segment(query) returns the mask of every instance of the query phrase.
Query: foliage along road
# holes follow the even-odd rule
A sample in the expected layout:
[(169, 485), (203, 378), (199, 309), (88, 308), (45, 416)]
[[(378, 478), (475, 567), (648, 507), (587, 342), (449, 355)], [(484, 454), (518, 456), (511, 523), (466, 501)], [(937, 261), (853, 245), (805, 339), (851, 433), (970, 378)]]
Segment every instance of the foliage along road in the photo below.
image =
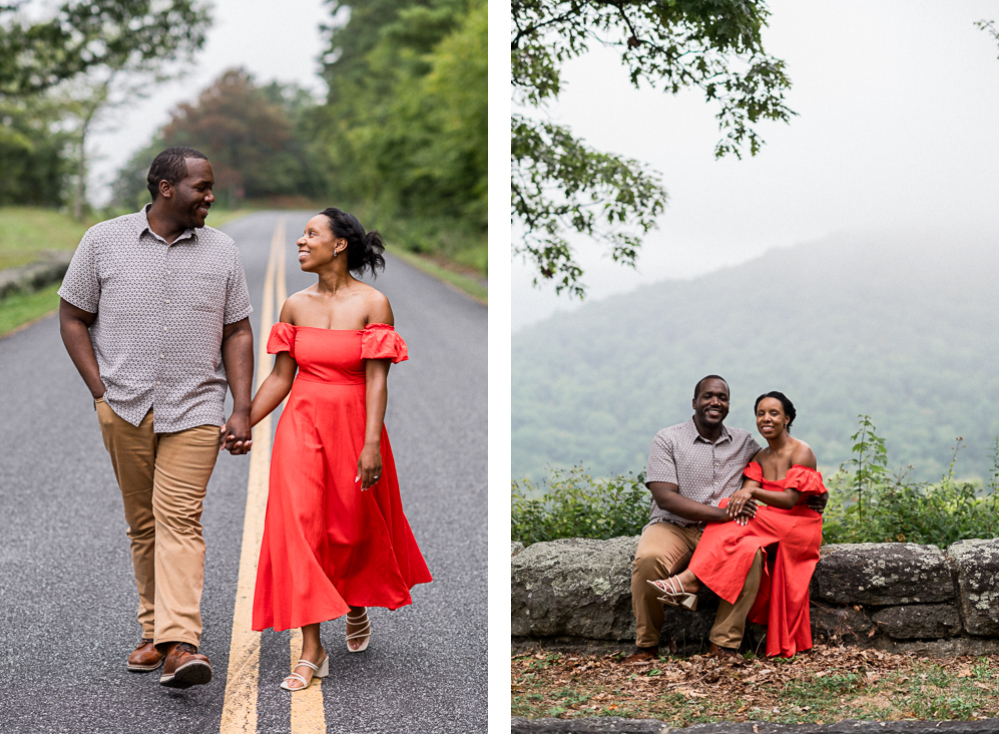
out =
[[(88, 394), (61, 345), (56, 318), (48, 318), (0, 342), (0, 494), (0, 620), (0, 730), (24, 732), (205, 732), (220, 731), (223, 721), (251, 459), (222, 454), (209, 485), (203, 519), (207, 549), (202, 650), (211, 658), (215, 677), (209, 685), (176, 692), (157, 685), (157, 675), (127, 674), (123, 661), (140, 635), (134, 614), (136, 599), (120, 498)], [(435, 581), (413, 589), (414, 605), (392, 612), (372, 609), (373, 640), (365, 655), (349, 655), (343, 642), (343, 619), (323, 625), (323, 640), (331, 658), (331, 673), (312, 704), (293, 703), (278, 686), (291, 665), (290, 634), (270, 631), (260, 634), (258, 684), (237, 705), (252, 709), (256, 732), (470, 732), (486, 730), (486, 429), (487, 383), (486, 308), (398, 261), (391, 258), (375, 285), (391, 299), (398, 329), (409, 344), (411, 360), (391, 369), (386, 423), (393, 442), (404, 507)], [(265, 275), (271, 262), (270, 241), (282, 215), (262, 211), (225, 227), (240, 245), (255, 311), (251, 319), (259, 343)], [(310, 215), (288, 214), (283, 257), (289, 293), (310, 285), (314, 277), (298, 271), (293, 242)]]

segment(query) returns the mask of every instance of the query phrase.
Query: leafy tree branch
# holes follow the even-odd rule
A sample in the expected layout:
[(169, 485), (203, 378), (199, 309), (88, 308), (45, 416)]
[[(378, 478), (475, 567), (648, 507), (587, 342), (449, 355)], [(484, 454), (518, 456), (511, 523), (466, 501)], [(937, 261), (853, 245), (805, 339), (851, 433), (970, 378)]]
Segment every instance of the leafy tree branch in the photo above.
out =
[(532, 260), (541, 276), (556, 279), (556, 293), (563, 290), (582, 298), (586, 292), (578, 280), (582, 272), (561, 232), (570, 229), (587, 235), (606, 244), (614, 261), (633, 267), (641, 241), (634, 231), (649, 232), (666, 204), (666, 194), (660, 185), (658, 176), (649, 172), (637, 161), (595, 151), (573, 136), (565, 127), (533, 120), (522, 115), (513, 115), (512, 120), (512, 215), (524, 224), (524, 237), (514, 245), (514, 252)]
[(995, 22), (991, 20), (987, 20), (983, 20), (977, 21), (973, 24), (979, 29), (985, 31), (995, 39), (998, 41), (998, 47), (1000, 47), (1000, 32), (998, 32)]
[(29, 22), (19, 10), (27, 3), (0, 4), (0, 94), (9, 95), (35, 94), (95, 67), (148, 69), (189, 55), (203, 46), (210, 19), (208, 9), (196, 0), (173, 0), (166, 2), (151, 0), (67, 0), (48, 19)]
[[(795, 113), (785, 104), (784, 93), (791, 87), (783, 61), (765, 53), (760, 35), (769, 14), (763, 1), (739, 0), (513, 0), (512, 7), (511, 55), (514, 103), (537, 108), (559, 96), (562, 64), (585, 53), (593, 43), (618, 48), (631, 83), (638, 88), (644, 81), (673, 95), (686, 88), (698, 88), (717, 109), (716, 116), (722, 137), (715, 146), (715, 156), (757, 154), (764, 143), (755, 126), (765, 120), (788, 122)], [(527, 233), (523, 242), (514, 244), (514, 252), (534, 260), (543, 278), (560, 277), (556, 288), (582, 297), (584, 290), (577, 282), (582, 273), (561, 233), (570, 230), (593, 236), (596, 217), (579, 215), (579, 202), (586, 200), (590, 208), (606, 200), (617, 225), (633, 225), (632, 233), (596, 234), (610, 246), (614, 260), (633, 267), (642, 236), (652, 227), (667, 198), (657, 178), (637, 163), (587, 149), (563, 128), (528, 124), (524, 116), (512, 116), (512, 221), (520, 221)], [(590, 165), (562, 165), (563, 153), (590, 161)], [(595, 178), (573, 178), (597, 170), (606, 174)], [(551, 201), (547, 197), (558, 190), (564, 198)], [(611, 160), (618, 173), (609, 175)]]

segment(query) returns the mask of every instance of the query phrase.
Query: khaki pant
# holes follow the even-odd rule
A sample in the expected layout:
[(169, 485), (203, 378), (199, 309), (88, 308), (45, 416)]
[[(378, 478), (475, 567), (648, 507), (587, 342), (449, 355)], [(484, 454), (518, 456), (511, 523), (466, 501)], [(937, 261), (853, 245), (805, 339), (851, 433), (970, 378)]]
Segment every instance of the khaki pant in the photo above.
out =
[(200, 520), (207, 485), (219, 452), (220, 436), (219, 426), (203, 425), (175, 433), (155, 434), (153, 428), (153, 411), (149, 412), (137, 428), (119, 416), (100, 398), (96, 405), (103, 438), (122, 494), (135, 579), (139, 595), (138, 619), (144, 638), (153, 638), (156, 643), (183, 642), (199, 646), (202, 629), (200, 603), (203, 585), (205, 548)]
[[(663, 579), (679, 573), (685, 569), (703, 532), (696, 526), (683, 527), (667, 522), (660, 522), (646, 527), (641, 536), (634, 559), (631, 586), (633, 611), (636, 621), (636, 646), (641, 647), (658, 646), (664, 618), (663, 604), (657, 598), (663, 595), (645, 581)], [(756, 597), (762, 573), (762, 554), (758, 552), (748, 574), (742, 591), (735, 605), (721, 599), (709, 640), (719, 646), (734, 649), (739, 648), (742, 641), (747, 615)]]

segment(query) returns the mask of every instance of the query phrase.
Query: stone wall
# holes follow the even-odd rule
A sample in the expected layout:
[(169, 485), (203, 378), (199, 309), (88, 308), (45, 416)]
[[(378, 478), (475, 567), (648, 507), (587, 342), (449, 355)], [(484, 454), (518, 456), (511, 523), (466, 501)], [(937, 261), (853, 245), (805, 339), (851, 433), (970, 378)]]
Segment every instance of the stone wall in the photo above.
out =
[[(964, 654), (996, 654), (998, 650), (998, 540), (962, 540), (946, 549), (906, 543), (824, 545), (810, 586), (812, 631), (814, 640), (941, 656)], [(630, 578), (637, 537), (621, 537), (603, 541), (578, 538), (539, 543), (526, 547), (512, 543), (511, 576), (512, 637), (516, 640), (572, 643), (634, 641), (634, 621), (631, 610)], [(705, 647), (718, 602), (712, 591), (700, 591), (698, 612), (668, 607), (663, 632), (664, 645), (670, 638), (680, 650), (694, 651)], [(751, 624), (744, 645), (754, 645), (764, 629)]]
[(0, 271), (0, 299), (16, 293), (30, 293), (45, 287), (62, 279), (66, 272), (74, 251), (48, 251), (43, 254), (43, 259), (25, 266)]

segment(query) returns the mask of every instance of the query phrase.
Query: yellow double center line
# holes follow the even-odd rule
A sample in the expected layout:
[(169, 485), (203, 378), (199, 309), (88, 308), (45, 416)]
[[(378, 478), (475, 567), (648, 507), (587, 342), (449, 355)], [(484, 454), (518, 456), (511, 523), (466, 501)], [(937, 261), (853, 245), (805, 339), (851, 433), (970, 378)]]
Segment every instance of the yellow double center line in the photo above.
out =
[[(267, 416), (253, 429), (253, 448), (251, 452), (246, 508), (225, 695), (220, 734), (245, 734), (257, 732), (257, 703), (261, 633), (251, 630), (253, 594), (267, 502), (272, 426), (271, 416)], [(268, 373), (272, 361), (266, 350), (267, 339), (276, 316), (287, 297), (285, 271), (286, 221), (281, 217), (273, 233), (263, 292), (260, 329), (258, 337), (257, 374), (256, 386), (258, 390)], [(321, 682), (318, 678), (309, 689), (291, 694), (291, 731), (295, 734), (320, 734), (326, 732)], [(295, 629), (290, 636), (290, 655), (292, 665), (299, 659), (301, 647), (301, 633)]]

